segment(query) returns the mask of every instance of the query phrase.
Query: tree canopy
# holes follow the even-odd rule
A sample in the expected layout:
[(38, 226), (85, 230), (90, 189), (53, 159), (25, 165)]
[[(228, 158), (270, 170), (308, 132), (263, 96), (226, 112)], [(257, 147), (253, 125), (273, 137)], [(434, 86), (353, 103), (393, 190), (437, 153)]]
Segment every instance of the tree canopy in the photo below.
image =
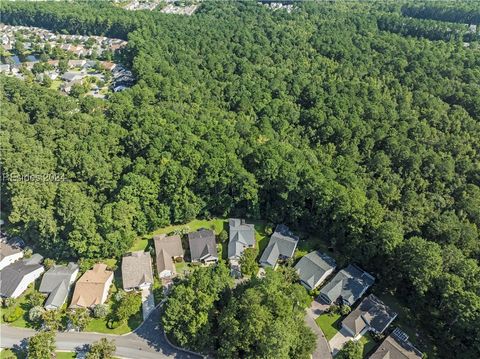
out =
[[(424, 330), (440, 348), (467, 358), (480, 356), (479, 266), (480, 250), (480, 64), (478, 33), (467, 26), (478, 22), (479, 10), (477, 2), (308, 2), (296, 4), (293, 12), (275, 11), (255, 2), (204, 2), (194, 17), (186, 17), (150, 12), (128, 12), (106, 3), (2, 2), (0, 6), (4, 23), (39, 26), (60, 32), (105, 35), (129, 39), (122, 57), (138, 78), (136, 85), (105, 100), (65, 97), (49, 89), (1, 76), (2, 207), (9, 233), (22, 235), (31, 245), (55, 258), (96, 258), (120, 255), (129, 249), (135, 236), (168, 224), (186, 222), (196, 217), (225, 216), (246, 216), (287, 223), (322, 235), (332, 248), (376, 275), (382, 285), (397, 294), (416, 314)], [(209, 305), (197, 324), (210, 326)], [(186, 340), (193, 338), (197, 327), (185, 329)], [(191, 300), (192, 312), (200, 304), (181, 286)], [(26, 175), (41, 176), (33, 180), (20, 180)]]

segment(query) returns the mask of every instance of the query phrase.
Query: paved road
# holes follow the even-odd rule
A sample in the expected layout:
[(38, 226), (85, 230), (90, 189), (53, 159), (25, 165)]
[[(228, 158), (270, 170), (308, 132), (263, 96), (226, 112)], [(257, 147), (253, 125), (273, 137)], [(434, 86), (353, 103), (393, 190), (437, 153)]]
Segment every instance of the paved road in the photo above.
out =
[(331, 349), (323, 333), (316, 323), (315, 318), (319, 316), (323, 312), (324, 306), (314, 300), (311, 307), (307, 308), (307, 312), (305, 318), (305, 322), (312, 330), (316, 334), (317, 338), (316, 345), (316, 349), (312, 355), (313, 359), (332, 359)]
[[(186, 359), (196, 359), (201, 357), (185, 353), (172, 347), (165, 339), (162, 331), (159, 325), (160, 317), (160, 311), (157, 307), (144, 323), (132, 333), (120, 336), (118, 335), (100, 334), (84, 332), (65, 332), (57, 333), (56, 337), (57, 347), (60, 350), (74, 351), (103, 337), (115, 340), (116, 348), (116, 356), (133, 359), (161, 359), (165, 358)], [(0, 347), (9, 348), (22, 343), (23, 339), (27, 338), (35, 334), (34, 330), (1, 325), (0, 328)]]

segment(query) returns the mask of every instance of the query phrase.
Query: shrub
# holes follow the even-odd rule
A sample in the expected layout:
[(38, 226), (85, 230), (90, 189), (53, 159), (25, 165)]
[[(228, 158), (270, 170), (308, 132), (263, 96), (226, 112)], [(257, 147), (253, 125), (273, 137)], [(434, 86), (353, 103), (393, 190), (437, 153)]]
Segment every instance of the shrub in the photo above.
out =
[(109, 320), (107, 323), (107, 327), (110, 329), (115, 329), (120, 326), (120, 322), (115, 320)]
[(29, 311), (28, 314), (29, 320), (33, 322), (37, 322), (41, 320), (45, 311), (46, 310), (42, 307), (38, 305), (37, 306), (33, 306)]
[(265, 233), (268, 237), (269, 236), (273, 233), (273, 229), (274, 225), (272, 223), (268, 223), (265, 228)]
[(48, 258), (44, 260), (43, 265), (45, 266), (45, 270), (49, 270), (51, 268), (56, 264), (55, 260)]
[(37, 291), (33, 291), (27, 295), (27, 300), (30, 307), (42, 306), (45, 300), (45, 298), (41, 293)]
[(124, 297), (126, 293), (124, 291), (121, 290), (117, 291), (114, 295), (114, 299), (116, 302), (120, 302)]
[(3, 318), (5, 321), (6, 322), (10, 323), (15, 321), (22, 317), (22, 316), (24, 313), (24, 312), (20, 307), (16, 306), (11, 308), (4, 314)]
[(351, 310), (350, 306), (346, 305), (341, 305), (339, 309), (340, 314), (343, 316), (347, 315), (349, 314)]
[(183, 262), (183, 258), (181, 257), (176, 257), (175, 260), (175, 262), (179, 263)]
[(219, 235), (218, 238), (221, 243), (223, 243), (227, 242), (228, 238), (228, 233), (224, 230), (222, 230)]
[(3, 305), (7, 308), (13, 307), (16, 303), (16, 299), (14, 298), (5, 298), (3, 302)]
[(93, 316), (96, 318), (104, 318), (108, 315), (109, 309), (107, 305), (103, 304), (98, 304), (94, 306), (93, 311)]

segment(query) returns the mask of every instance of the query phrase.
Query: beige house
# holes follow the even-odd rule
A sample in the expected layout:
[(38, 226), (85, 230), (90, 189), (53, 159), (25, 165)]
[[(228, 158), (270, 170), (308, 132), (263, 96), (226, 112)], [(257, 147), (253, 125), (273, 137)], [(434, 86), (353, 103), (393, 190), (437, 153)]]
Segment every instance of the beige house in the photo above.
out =
[(122, 262), (122, 279), (124, 290), (129, 291), (136, 289), (140, 289), (149, 288), (153, 283), (153, 273), (150, 253), (141, 251), (137, 251), (123, 257)]
[(108, 270), (106, 265), (98, 262), (92, 269), (85, 272), (77, 282), (75, 288), (70, 306), (70, 308), (79, 308), (77, 307), (91, 308), (98, 304), (103, 304), (106, 300), (108, 296), (108, 292), (113, 280), (114, 275), (112, 271)]
[(184, 253), (180, 236), (176, 235), (172, 236), (167, 236), (161, 235), (154, 236), (155, 249), (156, 255), (156, 264), (158, 273), (160, 278), (168, 278), (174, 276), (176, 273), (174, 260), (177, 258), (183, 258)]

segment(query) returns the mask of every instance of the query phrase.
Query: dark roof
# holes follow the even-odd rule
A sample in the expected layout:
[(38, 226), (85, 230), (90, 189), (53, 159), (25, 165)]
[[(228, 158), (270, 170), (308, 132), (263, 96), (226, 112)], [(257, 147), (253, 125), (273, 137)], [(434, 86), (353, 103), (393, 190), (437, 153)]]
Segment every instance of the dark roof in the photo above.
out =
[(299, 238), (292, 233), (286, 225), (279, 224), (276, 228), (270, 239), (268, 244), (261, 256), (260, 260), (260, 264), (264, 266), (275, 266), (280, 256), (288, 258), (292, 257), (294, 253), (298, 243)]
[(375, 279), (368, 273), (358, 267), (353, 265), (350, 265), (343, 269), (336, 274), (334, 278), (323, 287), (320, 292), (320, 295), (329, 298), (330, 302), (335, 302), (340, 297), (350, 305), (353, 305), (370, 286), (374, 283)]
[(209, 257), (213, 257), (218, 259), (217, 248), (216, 250), (215, 233), (211, 230), (202, 229), (195, 232), (189, 233), (188, 235), (191, 258), (192, 261), (201, 261)]
[(153, 284), (153, 274), (151, 262), (151, 258), (150, 253), (141, 251), (137, 251), (139, 252), (134, 252), (129, 255), (123, 257), (122, 262), (122, 280), (124, 289), (135, 288), (145, 283), (149, 283)]
[(422, 358), (422, 353), (416, 348), (408, 340), (408, 336), (397, 328), (384, 340), (378, 348), (369, 358), (372, 359), (418, 359)]
[(382, 333), (398, 315), (387, 306), (378, 298), (372, 294), (367, 297), (342, 321), (342, 325), (346, 326), (353, 332), (356, 337), (365, 327), (368, 327), (379, 333)]
[(313, 251), (302, 257), (295, 267), (299, 275), (300, 280), (307, 285), (312, 289), (313, 289), (320, 284), (319, 281), (324, 277), (326, 272), (334, 270), (336, 267), (336, 261), (329, 256), (318, 251)]
[(0, 296), (10, 297), (15, 291), (25, 276), (44, 267), (40, 264), (43, 259), (43, 257), (38, 254), (34, 254), (33, 256), (27, 259), (19, 260), (4, 268), (0, 272)]
[(237, 219), (233, 218), (229, 220), (229, 233), (228, 256), (230, 258), (240, 258), (243, 252), (244, 247), (249, 247), (254, 246), (256, 242), (255, 237), (254, 225), (245, 223), (244, 219)]

